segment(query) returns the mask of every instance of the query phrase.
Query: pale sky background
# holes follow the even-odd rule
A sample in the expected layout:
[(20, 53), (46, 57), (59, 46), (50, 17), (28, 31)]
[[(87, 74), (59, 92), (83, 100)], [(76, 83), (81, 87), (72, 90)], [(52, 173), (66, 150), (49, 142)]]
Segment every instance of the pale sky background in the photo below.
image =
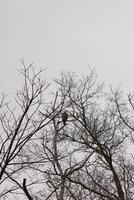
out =
[(104, 81), (107, 85), (110, 84), (117, 86), (121, 83), (122, 88), (127, 92), (134, 92), (134, 0), (0, 0), (0, 93), (3, 91), (10, 96), (16, 91), (20, 85), (21, 80), (16, 68), (19, 68), (20, 64), (19, 59), (23, 57), (26, 62), (30, 64), (34, 61), (37, 67), (47, 67), (47, 76), (49, 80), (58, 75), (60, 71), (77, 71), (79, 74), (88, 72), (88, 65), (92, 68), (95, 67), (99, 80)]
[(10, 94), (15, 91), (20, 80), (16, 68), (19, 68), (19, 59), (23, 57), (28, 64), (35, 60), (36, 67), (47, 67), (47, 75), (49, 79), (55, 77), (62, 70), (75, 71), (79, 73), (83, 73), (88, 71), (88, 64), (91, 68), (95, 67), (100, 80), (104, 80), (107, 84), (111, 84), (117, 86), (121, 83), (123, 89), (132, 92), (134, 91), (134, 0), (0, 0), (0, 67), (1, 71), (0, 76), (0, 92), (3, 91)]

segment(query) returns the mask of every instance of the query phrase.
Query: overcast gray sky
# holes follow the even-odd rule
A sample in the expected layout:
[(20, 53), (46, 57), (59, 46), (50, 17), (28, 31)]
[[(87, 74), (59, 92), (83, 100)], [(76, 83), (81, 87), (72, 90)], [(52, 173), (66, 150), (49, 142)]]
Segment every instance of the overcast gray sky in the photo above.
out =
[(88, 64), (91, 68), (95, 67), (100, 80), (104, 80), (106, 83), (110, 83), (117, 86), (122, 82), (122, 88), (134, 91), (134, 8), (134, 0), (0, 0), (0, 67), (1, 71), (0, 76), (0, 91), (10, 92), (9, 90), (13, 92), (17, 86), (18, 75), (16, 69), (19, 65), (19, 58), (23, 58), (28, 64), (35, 60), (36, 67), (47, 67), (47, 74), (49, 78), (56, 76), (60, 70), (71, 70), (80, 73), (88, 72)]

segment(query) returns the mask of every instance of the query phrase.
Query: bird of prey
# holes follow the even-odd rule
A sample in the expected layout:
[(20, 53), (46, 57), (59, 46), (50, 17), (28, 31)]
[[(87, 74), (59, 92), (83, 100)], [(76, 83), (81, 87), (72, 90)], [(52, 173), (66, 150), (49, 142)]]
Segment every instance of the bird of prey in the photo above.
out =
[(68, 115), (66, 111), (62, 114), (62, 121), (65, 127), (66, 122), (68, 118)]

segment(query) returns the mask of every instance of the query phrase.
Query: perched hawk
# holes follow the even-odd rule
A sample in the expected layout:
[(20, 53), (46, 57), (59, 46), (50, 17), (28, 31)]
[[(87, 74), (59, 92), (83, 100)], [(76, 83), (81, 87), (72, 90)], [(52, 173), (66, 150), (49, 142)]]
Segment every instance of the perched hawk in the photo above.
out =
[(62, 115), (62, 121), (65, 127), (66, 122), (68, 118), (68, 116), (67, 112), (64, 112)]

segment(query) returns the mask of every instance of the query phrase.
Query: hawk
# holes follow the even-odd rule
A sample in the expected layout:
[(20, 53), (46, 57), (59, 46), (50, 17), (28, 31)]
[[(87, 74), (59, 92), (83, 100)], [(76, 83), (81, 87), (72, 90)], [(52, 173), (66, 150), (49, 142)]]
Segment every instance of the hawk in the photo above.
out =
[(62, 114), (62, 121), (65, 127), (66, 122), (68, 118), (68, 115), (66, 111)]

